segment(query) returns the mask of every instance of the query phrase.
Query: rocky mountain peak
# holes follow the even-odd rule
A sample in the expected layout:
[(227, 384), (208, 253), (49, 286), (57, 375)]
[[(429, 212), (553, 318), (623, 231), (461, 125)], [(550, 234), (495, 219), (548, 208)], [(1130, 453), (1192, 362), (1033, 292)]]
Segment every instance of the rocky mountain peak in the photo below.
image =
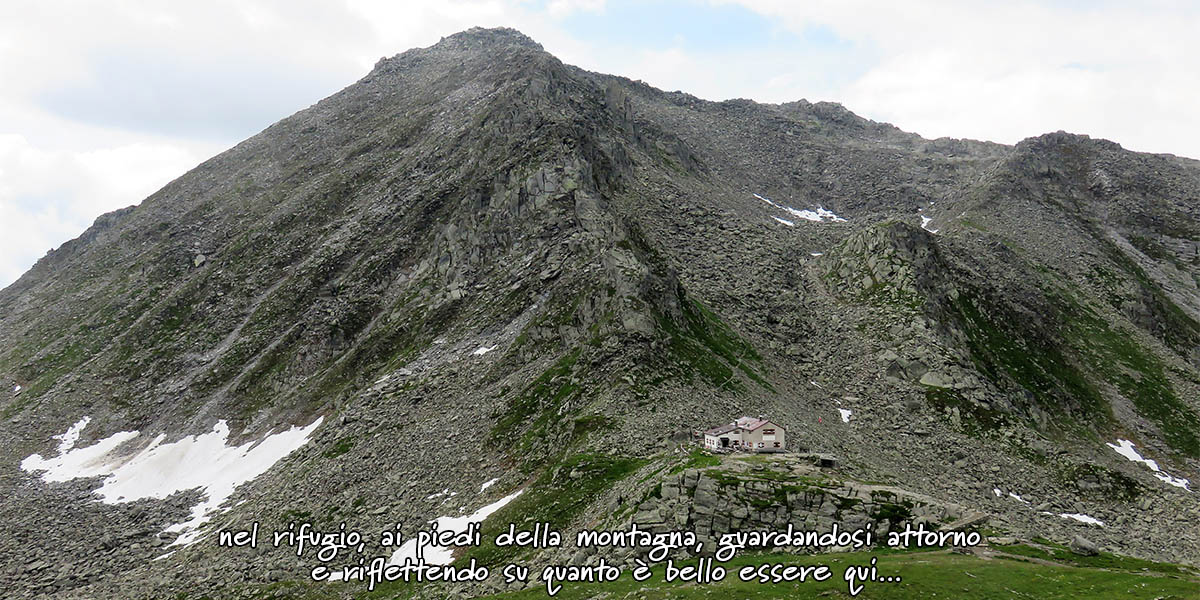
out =
[(442, 38), (435, 47), (474, 49), (481, 48), (487, 50), (497, 46), (519, 46), (542, 51), (543, 46), (518, 30), (507, 27), (486, 28), (480, 27), (474, 27), (467, 30)]
[(506, 27), (490, 28), (475, 27), (443, 38), (433, 45), (425, 48), (415, 48), (394, 56), (381, 58), (376, 64), (372, 73), (387, 72), (424, 60), (433, 60), (447, 68), (454, 66), (454, 61), (458, 61), (460, 69), (468, 62), (486, 61), (499, 64), (516, 57), (535, 62), (550, 60), (556, 62), (551, 55), (545, 52), (542, 46), (518, 30)]

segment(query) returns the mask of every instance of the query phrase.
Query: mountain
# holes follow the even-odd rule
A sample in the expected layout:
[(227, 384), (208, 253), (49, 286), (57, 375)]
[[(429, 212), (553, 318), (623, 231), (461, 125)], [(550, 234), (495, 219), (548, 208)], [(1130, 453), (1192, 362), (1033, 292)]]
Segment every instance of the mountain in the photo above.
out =
[[(49, 253), (0, 295), (0, 539), (0, 582), (17, 597), (274, 597), (358, 593), (364, 586), (310, 583), (314, 558), (278, 550), (217, 547), (220, 528), (279, 530), (307, 520), (319, 528), (417, 531), (439, 516), (469, 514), (507, 497), (485, 530), (507, 519), (550, 522), (566, 530), (634, 522), (695, 528), (706, 540), (744, 524), (898, 521), (896, 511), (933, 523), (982, 522), (996, 535), (1069, 541), (1081, 534), (1107, 553), (1196, 565), (1200, 560), (1200, 502), (1192, 491), (1200, 477), (1200, 162), (1126, 151), (1114, 143), (1058, 131), (1011, 146), (957, 139), (927, 140), (828, 103), (712, 102), (565, 65), (516, 30), (473, 29), (381, 61), (362, 80), (198, 166), (135, 206), (102, 216), (82, 236)], [(744, 416), (767, 415), (786, 429), (790, 449), (836, 456), (836, 467), (817, 470), (828, 484), (803, 503), (744, 463), (702, 455), (692, 433)], [(563, 548), (527, 556), (535, 564), (586, 558)], [(785, 478), (806, 472), (800, 454), (783, 456)], [(736, 498), (767, 494), (743, 507)]]

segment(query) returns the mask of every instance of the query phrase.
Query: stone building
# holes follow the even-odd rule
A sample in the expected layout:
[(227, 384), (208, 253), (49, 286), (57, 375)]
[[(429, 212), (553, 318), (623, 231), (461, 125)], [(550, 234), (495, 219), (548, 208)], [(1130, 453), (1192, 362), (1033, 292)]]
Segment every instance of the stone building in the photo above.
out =
[(757, 418), (741, 417), (734, 422), (704, 431), (704, 445), (706, 449), (717, 451), (728, 451), (737, 450), (755, 452), (781, 452), (786, 451), (785, 428), (762, 417)]

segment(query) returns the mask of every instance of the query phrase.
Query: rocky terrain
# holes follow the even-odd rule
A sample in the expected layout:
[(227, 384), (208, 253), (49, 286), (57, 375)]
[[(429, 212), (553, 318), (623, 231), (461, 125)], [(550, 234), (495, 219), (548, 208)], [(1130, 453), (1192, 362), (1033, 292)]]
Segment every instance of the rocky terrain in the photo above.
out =
[[(749, 524), (827, 523), (835, 497), (920, 496), (931, 523), (982, 514), (994, 534), (1068, 542), (1082, 534), (1107, 553), (1200, 565), (1200, 560), (1200, 263), (1200, 162), (1130, 152), (1111, 142), (1058, 132), (1009, 146), (965, 140), (927, 140), (827, 103), (714, 102), (564, 65), (518, 31), (473, 29), (381, 61), (359, 82), (209, 160), (135, 206), (103, 216), (80, 237), (51, 252), (0, 295), (0, 581), (10, 597), (96, 598), (356, 596), (361, 585), (302, 586), (314, 561), (272, 549), (217, 548), (215, 531), (259, 523), (265, 532), (305, 520), (321, 527), (416, 531), (438, 516), (468, 514), (522, 489), (524, 494), (490, 520), (548, 515), (570, 530), (617, 517), (717, 531)], [(704, 499), (713, 486), (755, 484), (708, 475), (699, 467), (654, 470), (654, 465), (688, 456), (694, 431), (759, 413), (786, 427), (791, 449), (836, 455), (829, 499), (763, 490), (750, 507)], [(249, 454), (291, 434), (293, 445), (228, 487), (224, 506), (196, 529), (178, 526), (216, 486), (107, 497), (107, 470), (80, 468), (56, 482), (26, 467), (116, 440), (105, 468), (166, 456), (225, 428), (217, 446)], [(852, 521), (880, 515), (878, 505), (853, 503)], [(487, 586), (427, 594), (484, 593)]]

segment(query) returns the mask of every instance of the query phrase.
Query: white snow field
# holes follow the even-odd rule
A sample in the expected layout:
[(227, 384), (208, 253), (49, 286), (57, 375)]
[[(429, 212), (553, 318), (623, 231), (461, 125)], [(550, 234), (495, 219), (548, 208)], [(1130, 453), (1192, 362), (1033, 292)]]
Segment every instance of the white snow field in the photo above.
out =
[[(470, 524), (481, 522), (519, 496), (524, 490), (519, 490), (515, 492), (481, 508), (468, 516), (443, 516), (428, 522), (437, 524), (438, 532), (449, 530), (456, 532), (466, 531)], [(431, 546), (423, 549), (422, 559), (426, 565), (450, 565), (453, 561), (453, 549), (449, 547)], [(418, 562), (417, 551), (417, 539), (413, 537), (404, 542), (390, 557), (389, 565), (404, 565), (406, 559), (410, 559), (414, 562)]]
[(1116, 444), (1107, 443), (1106, 445), (1122, 456), (1133, 462), (1142, 463), (1152, 471), (1155, 477), (1170, 485), (1190, 491), (1189, 485), (1190, 481), (1185, 478), (1175, 477), (1161, 470), (1156, 461), (1142, 457), (1130, 440), (1122, 439), (1118, 439)]
[(102, 502), (112, 504), (150, 498), (162, 499), (181, 491), (199, 488), (206, 498), (191, 508), (190, 518), (165, 529), (180, 534), (171, 545), (188, 545), (200, 539), (199, 526), (211, 519), (238, 486), (259, 476), (281, 459), (303, 445), (322, 422), (323, 417), (304, 427), (294, 427), (239, 446), (226, 445), (230, 431), (225, 421), (218, 421), (210, 432), (198, 435), (186, 436), (176, 442), (164, 443), (165, 435), (159, 435), (145, 448), (135, 454), (123, 456), (113, 452), (121, 445), (139, 436), (137, 431), (118, 432), (89, 446), (75, 449), (75, 444), (91, 418), (85, 417), (56, 438), (60, 440), (56, 456), (47, 458), (35, 453), (22, 461), (21, 468), (29, 472), (40, 472), (43, 480), (51, 482), (65, 481), (76, 478), (103, 476), (103, 484), (96, 491)]

